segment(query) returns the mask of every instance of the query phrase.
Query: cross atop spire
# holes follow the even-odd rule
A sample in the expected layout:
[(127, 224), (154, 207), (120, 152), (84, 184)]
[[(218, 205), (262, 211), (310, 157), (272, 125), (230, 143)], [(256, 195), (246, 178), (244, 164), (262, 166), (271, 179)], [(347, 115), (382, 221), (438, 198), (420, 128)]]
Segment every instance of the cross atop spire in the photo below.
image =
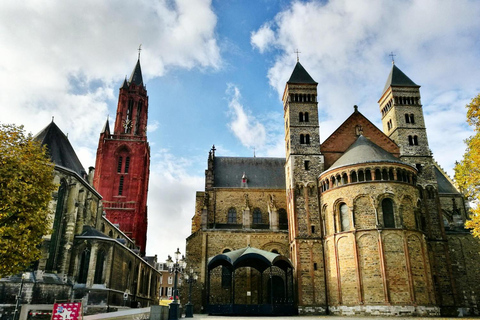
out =
[(141, 48), (142, 44), (140, 44), (138, 50), (137, 48), (138, 52), (138, 59), (140, 59), (141, 50), (143, 50)]
[(294, 52), (295, 54), (296, 52), (297, 58), (297, 62), (299, 62), (299, 53), (301, 53), (300, 50), (299, 52), (297, 48)]
[(390, 56), (392, 60), (392, 64), (394, 65), (395, 64), (394, 57), (396, 56), (393, 52), (393, 51), (388, 55)]

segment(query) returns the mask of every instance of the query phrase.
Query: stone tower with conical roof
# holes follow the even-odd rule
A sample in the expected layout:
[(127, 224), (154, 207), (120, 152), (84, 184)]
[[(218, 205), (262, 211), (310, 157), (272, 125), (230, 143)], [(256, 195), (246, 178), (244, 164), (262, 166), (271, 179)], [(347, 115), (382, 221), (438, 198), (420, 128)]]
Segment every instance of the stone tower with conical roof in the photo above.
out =
[(323, 170), (324, 164), (324, 158), (320, 151), (319, 123), (317, 101), (317, 84), (298, 61), (286, 85), (283, 97), (285, 132), (286, 161), (285, 168), (290, 255), (296, 273), (298, 306), (300, 313), (311, 312), (322, 313), (326, 310), (325, 281), (321, 224), (319, 210), (319, 198), (317, 178)]
[(145, 253), (147, 225), (147, 196), (149, 176), (150, 150), (146, 133), (148, 114), (148, 98), (146, 89), (143, 83), (142, 72), (139, 59), (129, 79), (125, 79), (120, 90), (114, 127), (114, 131), (110, 133), (110, 127), (108, 119), (101, 133), (97, 153), (94, 180), (94, 186), (103, 197), (103, 202), (107, 218), (121, 229), (126, 235), (135, 240), (141, 254)]
[(431, 260), (434, 283), (438, 302), (442, 308), (452, 307), (457, 304), (455, 300), (453, 279), (451, 277), (451, 259), (446, 243), (447, 239), (442, 216), (435, 165), (432, 153), (429, 147), (420, 95), (420, 86), (416, 84), (394, 64), (393, 65), (379, 102), (384, 133), (400, 147), (400, 159), (416, 168), (418, 172), (417, 184), (419, 191), (419, 197), (417, 205), (419, 209), (420, 227), (426, 231), (428, 243), (431, 249)]

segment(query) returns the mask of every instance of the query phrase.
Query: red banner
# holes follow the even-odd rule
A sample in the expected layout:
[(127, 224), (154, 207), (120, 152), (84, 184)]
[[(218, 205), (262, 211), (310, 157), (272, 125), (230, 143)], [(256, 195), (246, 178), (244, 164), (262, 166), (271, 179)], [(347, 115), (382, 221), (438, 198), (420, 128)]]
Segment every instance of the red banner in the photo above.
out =
[(52, 316), (52, 320), (81, 320), (82, 318), (82, 306), (81, 302), (73, 302), (71, 303), (55, 303), (53, 309)]

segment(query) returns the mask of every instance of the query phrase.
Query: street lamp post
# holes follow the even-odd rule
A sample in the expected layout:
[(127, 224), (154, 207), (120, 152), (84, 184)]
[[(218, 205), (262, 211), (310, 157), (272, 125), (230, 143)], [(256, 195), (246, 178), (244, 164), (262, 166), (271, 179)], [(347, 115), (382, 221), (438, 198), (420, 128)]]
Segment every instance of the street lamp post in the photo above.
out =
[(17, 318), (17, 314), (19, 314), (19, 310), (21, 302), (22, 291), (23, 291), (24, 280), (28, 279), (29, 275), (28, 273), (23, 273), (21, 279), (20, 287), (19, 290), (18, 294), (16, 298), (16, 304), (13, 317), (13, 320), (16, 320)]
[(169, 307), (169, 315), (168, 320), (178, 320), (178, 312), (179, 304), (177, 300), (178, 292), (177, 288), (178, 282), (178, 273), (183, 273), (186, 267), (186, 263), (185, 259), (181, 254), (178, 248), (174, 255), (175, 262), (173, 261), (171, 256), (168, 256), (167, 263), (168, 268), (170, 273), (175, 275), (174, 278), (174, 283), (173, 294), (174, 298)]
[(196, 282), (198, 278), (198, 276), (193, 270), (191, 267), (189, 273), (184, 275), (184, 277), (189, 285), (189, 289), (188, 302), (186, 305), (186, 309), (185, 316), (187, 318), (192, 318), (193, 316), (193, 305), (191, 302), (192, 284)]

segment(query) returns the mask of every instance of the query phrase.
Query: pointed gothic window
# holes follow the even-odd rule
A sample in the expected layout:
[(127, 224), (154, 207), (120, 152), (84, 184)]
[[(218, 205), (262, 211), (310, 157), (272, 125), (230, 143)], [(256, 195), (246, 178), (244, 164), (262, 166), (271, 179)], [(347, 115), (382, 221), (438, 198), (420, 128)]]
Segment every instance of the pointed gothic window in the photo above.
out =
[(77, 279), (78, 283), (86, 283), (88, 275), (88, 270), (90, 258), (90, 251), (88, 247), (83, 250), (81, 254), (79, 267), (78, 272), (78, 277)]
[(62, 224), (65, 200), (67, 188), (67, 184), (66, 180), (62, 180), (57, 194), (57, 200), (54, 220), (53, 223), (53, 230), (50, 244), (49, 249), (49, 253), (47, 262), (46, 266), (46, 270), (51, 271), (55, 270), (59, 253), (60, 244), (61, 240), (62, 228)]
[(140, 126), (142, 110), (143, 105), (143, 101), (141, 100), (138, 102), (136, 115), (135, 128), (135, 133), (136, 135), (140, 134), (139, 130)]
[(384, 226), (386, 228), (395, 228), (395, 224), (393, 206), (393, 202), (391, 199), (387, 198), (382, 200), (382, 207)]
[(125, 160), (125, 166), (124, 173), (128, 173), (129, 171), (130, 159), (131, 158), (127, 156)]
[(95, 269), (94, 284), (100, 284), (102, 283), (104, 267), (105, 257), (105, 252), (102, 248), (98, 251), (96, 265)]
[(119, 182), (118, 194), (120, 197), (123, 193), (123, 192), (124, 176), (121, 176)]
[(122, 165), (123, 158), (120, 156), (119, 158), (118, 156), (117, 169), (117, 173), (121, 173)]

